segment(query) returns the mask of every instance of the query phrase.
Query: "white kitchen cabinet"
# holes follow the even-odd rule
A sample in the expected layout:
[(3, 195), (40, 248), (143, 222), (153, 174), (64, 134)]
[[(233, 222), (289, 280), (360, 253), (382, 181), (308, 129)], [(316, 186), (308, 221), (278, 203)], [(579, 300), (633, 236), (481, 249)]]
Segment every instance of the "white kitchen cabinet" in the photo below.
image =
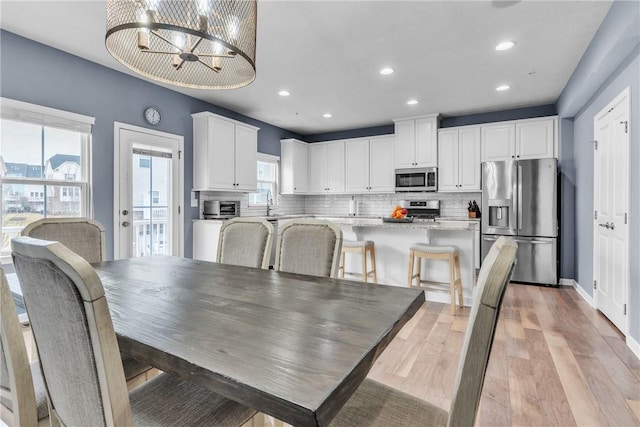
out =
[(257, 161), (257, 136), (258, 128), (233, 120), (207, 112), (193, 114), (193, 190), (241, 191), (246, 192), (255, 191), (257, 187), (256, 169)]
[(396, 168), (410, 168), (433, 167), (437, 166), (438, 159), (437, 154), (437, 132), (439, 115), (431, 115), (420, 117), (394, 120), (395, 124), (395, 162)]
[(281, 194), (306, 194), (308, 190), (308, 144), (304, 142), (294, 139), (281, 140), (280, 179), (280, 189)]
[(557, 157), (557, 122), (556, 117), (545, 117), (482, 125), (482, 161), (499, 161), (515, 159), (523, 160), (530, 159), (550, 158)]
[(481, 183), (480, 126), (466, 126), (462, 127), (440, 130), (438, 136), (438, 155), (439, 159), (438, 166), (438, 191), (481, 191)]
[(218, 220), (193, 220), (193, 259), (215, 262), (217, 257), (218, 246), (220, 230), (224, 221)]
[(344, 193), (345, 189), (345, 145), (344, 141), (334, 141), (332, 142), (314, 143), (308, 145), (309, 155), (309, 193), (314, 194), (339, 193)]
[(391, 136), (349, 140), (345, 142), (346, 172), (346, 193), (351, 194), (356, 193), (395, 192), (394, 171), (394, 144), (395, 138)]

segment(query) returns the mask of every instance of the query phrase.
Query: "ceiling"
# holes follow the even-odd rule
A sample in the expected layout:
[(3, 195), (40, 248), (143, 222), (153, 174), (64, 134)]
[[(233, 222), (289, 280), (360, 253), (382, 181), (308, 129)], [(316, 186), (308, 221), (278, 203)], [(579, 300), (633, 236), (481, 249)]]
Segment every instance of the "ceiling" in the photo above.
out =
[[(258, 6), (256, 80), (245, 88), (222, 91), (201, 91), (160, 84), (165, 87), (300, 134), (306, 135), (391, 124), (393, 119), (435, 113), (452, 116), (555, 103), (609, 9), (611, 1), (282, 1), (260, 0)], [(111, 57), (104, 46), (105, 6), (104, 1), (1, 1), (0, 6), (0, 28), (128, 74), (135, 75)], [(503, 40), (517, 41), (513, 49), (500, 53), (493, 48)], [(384, 77), (378, 71), (386, 65), (396, 72)], [(512, 88), (500, 93), (494, 89), (502, 83)], [(283, 89), (292, 93), (287, 98), (277, 95)], [(406, 105), (409, 99), (419, 100), (417, 105)], [(323, 119), (323, 113), (331, 113), (333, 117)]]

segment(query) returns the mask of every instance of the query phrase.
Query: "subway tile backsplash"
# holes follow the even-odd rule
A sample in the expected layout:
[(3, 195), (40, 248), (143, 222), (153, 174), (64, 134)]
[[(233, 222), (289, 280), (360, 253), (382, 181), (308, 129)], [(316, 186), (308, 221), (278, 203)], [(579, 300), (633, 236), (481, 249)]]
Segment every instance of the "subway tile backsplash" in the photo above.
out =
[[(439, 193), (403, 193), (381, 194), (367, 194), (353, 195), (353, 198), (357, 201), (357, 216), (389, 216), (396, 205), (400, 205), (400, 200), (441, 200), (441, 217), (467, 218), (467, 202), (475, 199), (480, 206), (482, 192), (456, 193)], [(278, 195), (278, 205), (273, 206), (272, 212), (289, 215), (296, 214), (310, 214), (332, 216), (347, 216), (349, 211), (349, 202), (352, 198), (352, 195), (339, 194), (334, 195)], [(266, 207), (249, 207), (247, 194), (228, 192), (200, 192), (200, 217), (202, 217), (202, 204), (204, 200), (241, 200), (241, 216), (264, 216), (266, 212)]]

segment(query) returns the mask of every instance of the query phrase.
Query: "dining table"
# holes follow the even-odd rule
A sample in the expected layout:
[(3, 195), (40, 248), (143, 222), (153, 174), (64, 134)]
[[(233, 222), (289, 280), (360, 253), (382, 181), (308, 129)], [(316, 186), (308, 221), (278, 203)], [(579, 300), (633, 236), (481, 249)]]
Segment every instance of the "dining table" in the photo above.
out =
[(120, 349), (141, 361), (146, 362), (165, 372), (203, 386), (221, 395), (295, 426), (327, 426), (363, 381), (377, 358), (424, 302), (423, 290), (280, 272), (167, 256), (152, 256), (110, 261), (92, 264), (103, 284)]

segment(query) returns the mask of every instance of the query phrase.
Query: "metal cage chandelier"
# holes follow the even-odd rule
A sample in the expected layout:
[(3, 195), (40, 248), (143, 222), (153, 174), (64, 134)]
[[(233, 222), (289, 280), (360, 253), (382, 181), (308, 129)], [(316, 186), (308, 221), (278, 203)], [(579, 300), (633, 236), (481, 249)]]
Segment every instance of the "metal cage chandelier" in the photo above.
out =
[(106, 48), (114, 58), (133, 71), (151, 79), (170, 84), (197, 89), (231, 89), (246, 86), (256, 79), (255, 63), (257, 8), (256, 0), (107, 0), (107, 27), (105, 40)]

